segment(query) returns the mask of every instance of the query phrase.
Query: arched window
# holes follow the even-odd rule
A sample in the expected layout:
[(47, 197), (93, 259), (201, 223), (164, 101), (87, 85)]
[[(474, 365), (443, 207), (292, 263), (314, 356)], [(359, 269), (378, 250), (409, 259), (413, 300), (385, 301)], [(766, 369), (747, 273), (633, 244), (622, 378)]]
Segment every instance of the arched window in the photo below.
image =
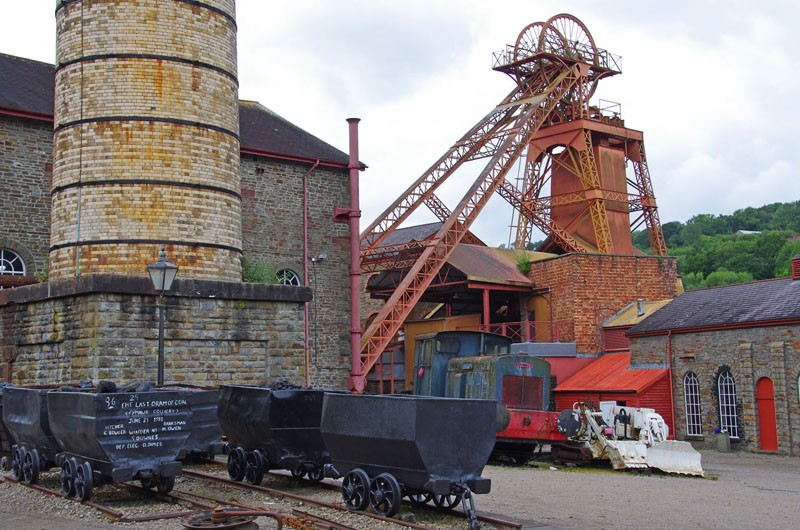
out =
[(300, 286), (301, 282), (299, 276), (293, 271), (289, 269), (280, 269), (276, 274), (276, 279), (279, 284), (296, 286)]
[(728, 432), (731, 438), (739, 438), (736, 404), (736, 394), (735, 381), (730, 369), (726, 368), (720, 372), (717, 382), (717, 386), (719, 402), (720, 429)]
[(21, 257), (16, 253), (8, 249), (0, 249), (0, 274), (7, 275), (26, 275), (26, 267)]
[(684, 388), (685, 410), (687, 435), (692, 436), (702, 436), (702, 418), (700, 396), (699, 382), (697, 376), (694, 372), (688, 372), (684, 378)]

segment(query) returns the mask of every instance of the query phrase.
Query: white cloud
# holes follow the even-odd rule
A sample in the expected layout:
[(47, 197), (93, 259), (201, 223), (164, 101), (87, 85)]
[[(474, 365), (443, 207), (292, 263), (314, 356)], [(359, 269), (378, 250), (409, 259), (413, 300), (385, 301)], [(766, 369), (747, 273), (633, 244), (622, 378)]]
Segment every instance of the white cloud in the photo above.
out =
[[(773, 0), (733, 5), (719, 0), (705, 0), (646, 3), (630, 0), (589, 1), (471, 0), (452, 2), (421, 0), (306, 0), (299, 2), (265, 2), (258, 0), (237, 1), (240, 97), (256, 100), (339, 149), (347, 151), (347, 117), (360, 116), (361, 158), (370, 168), (362, 174), (363, 225), (382, 211), (514, 87), (508, 78), (491, 70), (491, 53), (514, 41), (525, 25), (565, 11), (584, 21), (599, 47), (622, 56), (622, 74), (601, 82), (596, 96), (620, 103), (627, 126), (644, 132), (650, 171), (662, 221), (686, 220), (697, 213), (729, 213), (738, 208), (799, 199), (795, 182), (800, 164), (795, 97), (800, 91), (800, 65), (794, 39), (800, 8), (793, 0)], [(53, 62), (55, 46), (54, 5), (48, 0), (4, 2), (0, 28), (0, 52)], [(493, 198), (474, 226), (477, 234), (492, 245), (507, 241), (510, 212), (501, 199)], [(454, 207), (471, 176), (450, 185), (441, 194)]]

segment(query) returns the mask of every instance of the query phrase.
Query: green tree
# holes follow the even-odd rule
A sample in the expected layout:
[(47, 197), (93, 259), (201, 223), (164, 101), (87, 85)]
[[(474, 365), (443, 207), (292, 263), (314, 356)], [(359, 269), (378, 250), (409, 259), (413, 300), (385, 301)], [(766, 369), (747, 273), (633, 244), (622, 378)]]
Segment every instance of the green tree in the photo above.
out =
[(714, 263), (712, 271), (722, 269), (735, 272), (750, 272), (752, 275), (753, 269), (758, 266), (754, 263), (755, 257), (755, 249), (758, 238), (758, 235), (744, 235), (740, 236), (714, 236), (719, 243), (714, 253)]
[(787, 243), (789, 233), (772, 230), (763, 233), (757, 240), (755, 246), (754, 266), (751, 271), (755, 279), (766, 279), (774, 277), (774, 272), (777, 266), (777, 262), (778, 256), (781, 250)]
[(791, 274), (791, 262), (792, 258), (800, 253), (800, 239), (789, 242), (786, 242), (777, 254), (775, 260), (774, 278), (790, 276)]
[(691, 272), (687, 274), (682, 276), (682, 280), (683, 284), (685, 290), (692, 290), (701, 288), (706, 287), (705, 280), (702, 273)]
[(737, 272), (729, 271), (724, 268), (721, 268), (709, 274), (705, 281), (706, 287), (715, 287), (739, 283), (743, 283), (753, 281), (753, 278), (751, 274), (746, 272)]
[(714, 271), (718, 268), (716, 253), (723, 242), (721, 239), (710, 236), (701, 235), (694, 244), (690, 245), (690, 250), (686, 256), (684, 272), (701, 272), (704, 277)]

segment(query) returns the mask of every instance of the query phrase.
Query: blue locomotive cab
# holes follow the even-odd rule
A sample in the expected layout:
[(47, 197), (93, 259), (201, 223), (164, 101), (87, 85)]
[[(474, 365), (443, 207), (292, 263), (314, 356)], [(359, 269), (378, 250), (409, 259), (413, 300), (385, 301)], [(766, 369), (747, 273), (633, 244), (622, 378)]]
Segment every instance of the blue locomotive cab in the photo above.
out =
[[(512, 341), (509, 337), (477, 331), (444, 331), (438, 333), (419, 335), (415, 337), (416, 344), (414, 382), (414, 394), (441, 397), (447, 397), (447, 378), (448, 364), (451, 360), (464, 357), (493, 357), (509, 353)], [(495, 399), (493, 396), (485, 399)]]
[(467, 357), (450, 359), (447, 366), (446, 397), (481, 399), (492, 399), (508, 408), (539, 410), (545, 410), (548, 406), (550, 391), (550, 365), (547, 361), (537, 357), (526, 355), (507, 354), (491, 357)]

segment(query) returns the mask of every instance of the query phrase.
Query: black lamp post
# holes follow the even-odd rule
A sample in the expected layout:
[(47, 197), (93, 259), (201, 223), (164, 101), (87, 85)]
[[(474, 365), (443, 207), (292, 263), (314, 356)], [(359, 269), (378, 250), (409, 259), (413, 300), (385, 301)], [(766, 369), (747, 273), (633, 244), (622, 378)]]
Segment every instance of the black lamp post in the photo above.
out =
[(156, 263), (147, 265), (147, 269), (155, 290), (158, 294), (159, 327), (158, 346), (158, 364), (157, 385), (164, 385), (164, 336), (165, 318), (164, 293), (169, 291), (176, 276), (178, 271), (178, 266), (169, 262), (166, 255), (165, 249), (162, 245), (158, 261)]

